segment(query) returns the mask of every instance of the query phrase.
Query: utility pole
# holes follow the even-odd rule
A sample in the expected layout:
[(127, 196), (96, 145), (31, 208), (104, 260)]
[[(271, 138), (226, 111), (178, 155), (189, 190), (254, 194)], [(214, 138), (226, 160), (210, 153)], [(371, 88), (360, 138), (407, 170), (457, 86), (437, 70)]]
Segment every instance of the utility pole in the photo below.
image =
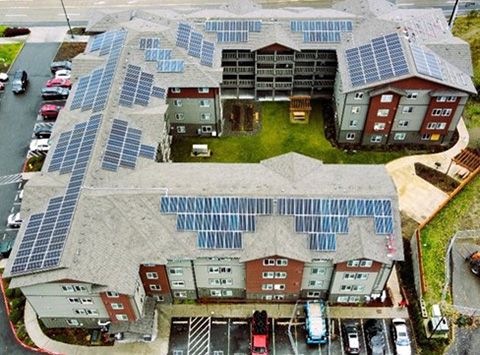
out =
[(454, 7), (453, 6), (452, 14), (449, 21), (448, 25), (450, 30), (452, 30), (455, 20), (458, 10), (458, 8), (460, 0), (456, 0)]
[(66, 10), (66, 8), (65, 8), (63, 0), (60, 0), (62, 5), (62, 6), (65, 16), (70, 32), (72, 40), (73, 38), (74, 40), (74, 36), (70, 23)]

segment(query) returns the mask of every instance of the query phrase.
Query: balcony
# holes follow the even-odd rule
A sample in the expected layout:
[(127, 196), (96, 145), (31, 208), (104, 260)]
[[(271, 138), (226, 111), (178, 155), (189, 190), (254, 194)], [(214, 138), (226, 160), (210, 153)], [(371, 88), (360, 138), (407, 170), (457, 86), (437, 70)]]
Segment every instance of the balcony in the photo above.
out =
[(315, 53), (297, 53), (296, 55), (296, 59), (300, 60), (309, 59), (307, 60), (312, 60), (316, 58), (316, 57)]
[(313, 74), (315, 72), (315, 68), (313, 67), (296, 67), (295, 70), (295, 74), (302, 74), (300, 75), (309, 74)]
[(274, 60), (274, 55), (257, 55), (257, 61), (260, 62), (273, 62)]
[(254, 74), (254, 67), (223, 67), (224, 73), (233, 74)]
[(257, 69), (257, 75), (275, 76), (279, 76), (292, 75), (293, 73), (293, 69), (275, 69), (271, 68), (273, 69)]
[(294, 86), (297, 87), (306, 87), (311, 88), (313, 83), (312, 84), (312, 80), (295, 80), (294, 82)]
[(333, 87), (334, 83), (334, 80), (316, 80), (315, 79), (314, 84), (317, 88), (318, 86), (323, 87)]
[(275, 72), (275, 70), (273, 69), (257, 69), (257, 75), (264, 75), (273, 76)]
[(294, 55), (276, 55), (275, 57), (275, 61), (293, 61), (294, 59)]

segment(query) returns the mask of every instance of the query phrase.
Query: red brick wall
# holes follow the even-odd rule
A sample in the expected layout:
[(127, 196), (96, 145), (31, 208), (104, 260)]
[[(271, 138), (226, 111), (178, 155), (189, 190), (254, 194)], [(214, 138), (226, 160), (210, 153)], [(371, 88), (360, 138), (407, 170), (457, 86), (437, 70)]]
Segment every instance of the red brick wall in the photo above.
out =
[[(124, 314), (128, 316), (128, 321), (132, 321), (136, 320), (135, 312), (132, 305), (132, 301), (129, 296), (125, 294), (121, 294), (116, 298), (112, 298), (108, 297), (106, 293), (100, 293), (100, 296), (110, 317), (112, 323), (120, 322), (116, 317), (117, 314)], [(124, 308), (120, 310), (113, 309), (111, 306), (112, 303), (122, 303)]]
[(168, 91), (167, 97), (170, 99), (183, 98), (215, 98), (219, 93), (219, 89), (217, 88), (209, 88), (209, 92), (207, 93), (200, 93), (197, 88), (179, 88), (181, 89), (180, 93), (173, 93), (171, 87)]
[[(437, 102), (437, 97), (432, 97), (426, 114), (421, 128), (421, 134), (439, 134), (443, 135), (447, 134), (449, 126), (454, 116), (460, 100), (457, 96), (456, 102)], [(445, 129), (441, 130), (432, 130), (426, 128), (429, 122), (435, 122), (440, 123), (444, 122), (446, 125)], [(452, 111), (449, 116), (433, 116), (432, 114), (434, 109), (448, 109), (449, 107)]]
[[(381, 98), (383, 94), (378, 95), (371, 98), (366, 122), (365, 127), (365, 132), (371, 134), (389, 134), (395, 116), (399, 100), (401, 96), (392, 92), (388, 92), (384, 95), (392, 95), (393, 97), (391, 102), (381, 102)], [(388, 116), (384, 117), (377, 116), (379, 109), (389, 109), (389, 113)], [(385, 128), (382, 130), (374, 130), (375, 123), (385, 123)]]
[(395, 87), (407, 90), (412, 90), (416, 89), (421, 90), (456, 90), (449, 87), (436, 83), (419, 78), (410, 78), (398, 81), (393, 84)]
[[(281, 294), (290, 293), (300, 293), (301, 284), (304, 264), (296, 260), (288, 259), (288, 266), (264, 266), (263, 263), (264, 258), (245, 263), (246, 271), (246, 293), (263, 293), (268, 294), (277, 293)], [(263, 272), (286, 272), (288, 276), (284, 279), (277, 278), (269, 279), (265, 279), (261, 276)], [(262, 290), (262, 284), (285, 284), (285, 290)], [(277, 256), (273, 256), (265, 259), (286, 259)]]
[[(350, 271), (355, 272), (379, 272), (381, 268), (382, 264), (378, 262), (373, 261), (372, 266), (370, 267), (349, 267), (346, 262), (342, 263), (339, 263), (335, 265), (335, 270), (337, 271), (346, 272)], [(363, 259), (358, 259), (361, 260)]]
[[(149, 295), (154, 295), (169, 294), (170, 292), (169, 282), (165, 265), (145, 266), (141, 265), (140, 270), (140, 274), (141, 278), (145, 291)], [(146, 275), (147, 272), (156, 272), (158, 275), (158, 279), (148, 279)], [(158, 284), (162, 287), (160, 291), (155, 291), (150, 289), (150, 284)]]

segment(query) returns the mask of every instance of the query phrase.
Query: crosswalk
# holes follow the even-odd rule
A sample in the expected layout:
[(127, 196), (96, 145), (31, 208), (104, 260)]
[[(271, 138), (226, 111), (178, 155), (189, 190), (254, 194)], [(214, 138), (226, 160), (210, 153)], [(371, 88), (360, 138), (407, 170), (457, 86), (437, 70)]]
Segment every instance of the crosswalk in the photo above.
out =
[(6, 185), (11, 184), (18, 183), (22, 181), (22, 174), (20, 173), (18, 174), (16, 174), (4, 176), (0, 177), (0, 185)]
[(205, 355), (209, 354), (210, 340), (211, 318), (207, 317), (197, 317), (193, 318), (190, 318), (189, 330), (188, 347), (188, 355)]

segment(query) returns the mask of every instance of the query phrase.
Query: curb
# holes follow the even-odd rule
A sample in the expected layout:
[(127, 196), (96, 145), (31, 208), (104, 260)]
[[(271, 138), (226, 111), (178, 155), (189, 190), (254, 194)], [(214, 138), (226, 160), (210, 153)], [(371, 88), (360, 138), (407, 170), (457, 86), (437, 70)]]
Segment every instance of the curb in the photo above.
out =
[[(22, 45), (18, 53), (10, 65), (8, 69), (7, 73), (10, 74), (10, 71), (11, 69), (14, 65), (17, 59), (24, 47), (26, 42), (19, 42), (17, 43), (22, 43)], [(7, 44), (11, 44), (13, 43), (9, 43)]]
[[(40, 353), (48, 354), (53, 355), (61, 355), (61, 354), (49, 351), (49, 350), (41, 348), (38, 348), (32, 347), (23, 343), (18, 337), (16, 333), (15, 328), (12, 322), (9, 320), (10, 327), (15, 338), (19, 345), (28, 350)], [(0, 276), (0, 285), (5, 305), (7, 316), (8, 318), (10, 315), (10, 305), (6, 297), (5, 290), (3, 283), (3, 278), (1, 274)]]

